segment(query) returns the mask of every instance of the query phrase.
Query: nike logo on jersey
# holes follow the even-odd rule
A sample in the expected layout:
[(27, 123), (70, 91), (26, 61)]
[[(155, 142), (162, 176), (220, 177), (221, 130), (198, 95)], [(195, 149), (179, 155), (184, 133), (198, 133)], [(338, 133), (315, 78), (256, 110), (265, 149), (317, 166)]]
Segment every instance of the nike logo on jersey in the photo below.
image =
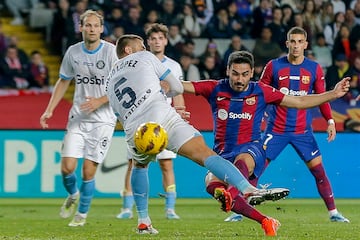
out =
[(311, 152), (311, 156), (313, 156), (318, 153), (319, 150), (316, 150)]
[(284, 80), (288, 78), (288, 76), (280, 76), (279, 79), (280, 81)]
[(226, 99), (226, 97), (219, 97), (221, 96), (217, 97), (217, 101), (221, 101)]
[(101, 165), (101, 169), (100, 167), (101, 172), (106, 173), (113, 171), (124, 166), (127, 166), (128, 164), (127, 162), (118, 164), (111, 166), (107, 166), (105, 165), (106, 161), (104, 161)]

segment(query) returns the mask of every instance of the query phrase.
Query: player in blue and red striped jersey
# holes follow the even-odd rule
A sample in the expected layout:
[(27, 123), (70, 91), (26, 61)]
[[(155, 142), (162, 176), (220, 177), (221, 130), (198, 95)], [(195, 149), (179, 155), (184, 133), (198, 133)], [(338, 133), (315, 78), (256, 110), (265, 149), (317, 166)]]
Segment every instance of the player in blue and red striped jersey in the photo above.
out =
[[(211, 106), (214, 125), (214, 132), (215, 136), (214, 151), (224, 158), (230, 161), (241, 171), (243, 175), (249, 179), (257, 179), (261, 174), (265, 168), (266, 164), (265, 153), (261, 141), (261, 123), (265, 109), (270, 103), (282, 106), (301, 108), (310, 108), (339, 97), (343, 96), (348, 90), (350, 78), (346, 78), (339, 82), (334, 91), (319, 95), (303, 96), (298, 97), (286, 95), (266, 84), (253, 82), (250, 81), (254, 72), (254, 61), (251, 53), (244, 51), (236, 51), (231, 54), (228, 61), (227, 74), (229, 78), (223, 79), (218, 81), (210, 80), (195, 82), (183, 82), (185, 92), (201, 95), (207, 99)], [(231, 211), (241, 214), (254, 220), (260, 223), (267, 236), (275, 236), (280, 223), (275, 219), (265, 216), (248, 204), (244, 196), (240, 194), (236, 189), (215, 177), (211, 172), (206, 177), (207, 192), (221, 202), (223, 211)], [(287, 195), (280, 191), (278, 197), (281, 198)]]
[[(343, 216), (337, 211), (330, 182), (323, 166), (321, 153), (314, 137), (311, 125), (312, 119), (310, 112), (307, 110), (290, 109), (285, 106), (274, 105), (267, 111), (268, 115), (267, 127), (265, 133), (264, 145), (266, 149), (266, 155), (268, 160), (274, 160), (288, 144), (291, 144), (298, 154), (308, 167), (315, 179), (318, 191), (324, 202), (329, 212), (330, 220), (336, 222), (349, 222), (349, 220)], [(323, 71), (320, 65), (304, 56), (304, 52), (308, 45), (307, 38), (307, 33), (304, 29), (297, 27), (293, 27), (287, 34), (287, 39), (286, 44), (288, 51), (288, 55), (269, 61), (264, 69), (261, 78), (261, 82), (272, 86), (289, 96), (303, 96), (315, 93), (321, 93), (325, 91), (325, 81)], [(320, 110), (323, 116), (328, 122), (328, 141), (334, 141), (336, 134), (335, 123), (332, 117), (330, 103), (320, 104)]]

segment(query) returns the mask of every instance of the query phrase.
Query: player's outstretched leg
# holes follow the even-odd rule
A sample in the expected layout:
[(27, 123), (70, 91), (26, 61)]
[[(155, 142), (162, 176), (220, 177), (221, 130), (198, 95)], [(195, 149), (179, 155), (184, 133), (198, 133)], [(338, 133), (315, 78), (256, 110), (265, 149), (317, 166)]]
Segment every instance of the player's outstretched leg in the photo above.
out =
[[(289, 189), (285, 188), (275, 188), (269, 189), (263, 188), (265, 189), (259, 189), (251, 193), (245, 195), (245, 197), (253, 199), (248, 202), (252, 205), (259, 205), (257, 203), (257, 202), (261, 203), (262, 202), (265, 200), (277, 201), (284, 198), (289, 195), (290, 191)], [(251, 203), (252, 200), (252, 204)]]

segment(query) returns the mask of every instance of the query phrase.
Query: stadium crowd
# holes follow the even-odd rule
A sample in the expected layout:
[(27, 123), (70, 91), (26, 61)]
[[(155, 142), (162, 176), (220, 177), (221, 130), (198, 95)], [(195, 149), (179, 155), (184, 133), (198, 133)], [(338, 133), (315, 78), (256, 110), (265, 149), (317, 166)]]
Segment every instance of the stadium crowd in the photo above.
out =
[[(145, 37), (145, 29), (149, 24), (157, 22), (165, 24), (169, 29), (169, 43), (166, 49), (166, 55), (176, 60), (181, 64), (184, 74), (184, 80), (197, 81), (203, 79), (219, 79), (224, 76), (227, 59), (230, 53), (236, 50), (249, 50), (254, 54), (256, 74), (253, 78), (257, 81), (265, 64), (271, 59), (284, 55), (287, 51), (285, 43), (287, 31), (294, 26), (300, 26), (307, 30), (309, 44), (306, 55), (320, 63), (326, 75), (327, 90), (333, 88), (340, 79), (346, 76), (352, 76), (351, 90), (346, 97), (351, 105), (360, 91), (360, 0), (304, 0), (170, 0), (25, 0), (5, 0), (3, 5), (14, 18), (10, 24), (16, 25), (27, 24), (25, 18), (32, 9), (52, 9), (53, 15), (48, 24), (51, 24), (50, 43), (55, 53), (62, 56), (68, 46), (81, 40), (81, 35), (79, 31), (79, 17), (87, 9), (94, 9), (105, 16), (103, 39), (113, 43), (123, 34), (132, 33)], [(30, 60), (21, 62), (9, 67), (8, 49), (14, 48), (10, 40), (11, 36), (3, 36), (0, 23), (0, 49), (3, 49), (0, 61), (0, 88), (8, 87), (27, 88), (40, 85), (31, 76)], [(232, 39), (224, 54), (219, 52), (219, 47), (212, 39)], [(7, 69), (19, 68), (28, 84), (14, 84), (14, 72), (20, 72)], [(197, 46), (194, 39), (208, 39), (206, 46)], [(253, 41), (254, 49), (247, 49), (241, 41)], [(196, 54), (195, 49), (203, 49), (201, 54)]]

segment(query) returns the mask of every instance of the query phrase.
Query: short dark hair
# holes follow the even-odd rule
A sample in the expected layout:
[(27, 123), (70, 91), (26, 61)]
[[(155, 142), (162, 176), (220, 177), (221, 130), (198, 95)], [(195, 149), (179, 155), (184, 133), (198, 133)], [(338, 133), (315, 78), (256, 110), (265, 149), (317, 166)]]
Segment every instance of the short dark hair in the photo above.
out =
[(254, 67), (254, 59), (253, 54), (247, 51), (236, 51), (232, 53), (231, 53), (228, 59), (228, 67), (229, 67), (233, 64), (249, 64), (252, 70)]
[(304, 38), (307, 39), (307, 34), (306, 30), (302, 29), (304, 28), (298, 27), (293, 27), (288, 31), (287, 36), (288, 41), (290, 39), (290, 35), (295, 34), (302, 34), (306, 37)]
[(116, 52), (118, 57), (123, 56), (125, 52), (125, 48), (126, 46), (130, 45), (131, 42), (136, 39), (142, 41), (142, 42), (144, 41), (143, 38), (137, 35), (133, 34), (125, 34), (123, 35), (117, 39), (116, 44)]

